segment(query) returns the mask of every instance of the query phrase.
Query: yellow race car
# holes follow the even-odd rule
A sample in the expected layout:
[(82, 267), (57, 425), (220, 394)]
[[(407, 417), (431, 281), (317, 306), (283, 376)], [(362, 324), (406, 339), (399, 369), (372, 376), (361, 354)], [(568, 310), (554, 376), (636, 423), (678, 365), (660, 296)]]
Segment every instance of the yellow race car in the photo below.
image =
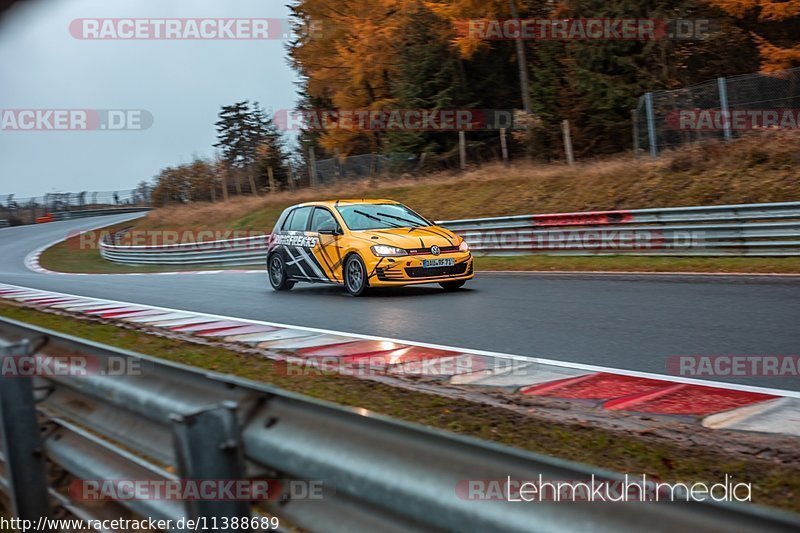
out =
[(276, 290), (289, 290), (298, 282), (318, 282), (344, 285), (350, 294), (358, 297), (371, 287), (432, 283), (438, 283), (446, 290), (457, 290), (473, 277), (473, 259), (467, 243), (458, 235), (433, 223), (397, 201), (379, 200), (343, 200), (305, 203), (288, 208), (281, 214), (270, 237), (267, 255), (267, 267), (270, 284)]

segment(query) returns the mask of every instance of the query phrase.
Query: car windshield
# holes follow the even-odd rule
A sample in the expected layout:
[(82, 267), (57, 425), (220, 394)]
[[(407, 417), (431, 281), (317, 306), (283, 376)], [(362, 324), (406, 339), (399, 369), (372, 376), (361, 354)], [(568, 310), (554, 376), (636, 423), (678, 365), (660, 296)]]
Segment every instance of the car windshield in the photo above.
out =
[(430, 226), (429, 222), (401, 204), (353, 204), (336, 206), (348, 228), (353, 231), (394, 228), (421, 227)]

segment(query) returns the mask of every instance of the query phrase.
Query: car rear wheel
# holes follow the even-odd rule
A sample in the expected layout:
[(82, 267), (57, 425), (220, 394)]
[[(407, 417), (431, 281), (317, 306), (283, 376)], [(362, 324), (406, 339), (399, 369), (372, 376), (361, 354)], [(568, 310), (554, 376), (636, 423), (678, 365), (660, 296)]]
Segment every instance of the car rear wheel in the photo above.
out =
[(269, 280), (273, 289), (277, 291), (284, 291), (289, 290), (293, 287), (295, 283), (289, 280), (287, 275), (286, 268), (283, 258), (277, 253), (270, 256), (268, 263)]
[(354, 254), (349, 256), (345, 264), (344, 271), (345, 286), (350, 294), (354, 296), (362, 296), (367, 290), (368, 284), (366, 268), (361, 258)]
[(439, 283), (442, 288), (448, 292), (457, 290), (464, 286), (467, 280), (458, 280), (460, 281), (442, 282)]

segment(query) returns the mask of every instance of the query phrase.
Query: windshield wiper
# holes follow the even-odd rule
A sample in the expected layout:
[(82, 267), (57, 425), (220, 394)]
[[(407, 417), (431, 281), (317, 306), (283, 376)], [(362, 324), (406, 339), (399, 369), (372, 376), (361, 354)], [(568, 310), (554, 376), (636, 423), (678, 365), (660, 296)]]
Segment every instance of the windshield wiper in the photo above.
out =
[(382, 219), (378, 217), (362, 211), (356, 209), (352, 211), (355, 213), (361, 215), (381, 223), (388, 224), (395, 227), (403, 227), (393, 223)]
[(409, 223), (413, 227), (424, 227), (425, 225), (413, 220), (389, 214), (378, 212), (377, 215), (386, 217), (405, 222)]

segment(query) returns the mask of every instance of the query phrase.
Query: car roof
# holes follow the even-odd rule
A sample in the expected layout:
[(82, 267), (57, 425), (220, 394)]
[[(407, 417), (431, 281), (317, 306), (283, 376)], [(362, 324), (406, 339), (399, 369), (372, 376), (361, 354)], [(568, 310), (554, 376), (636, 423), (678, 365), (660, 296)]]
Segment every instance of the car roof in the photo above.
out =
[(397, 204), (400, 202), (388, 199), (340, 199), (336, 200), (314, 201), (298, 204), (291, 207), (314, 206), (323, 206), (331, 208), (341, 205), (364, 204)]

